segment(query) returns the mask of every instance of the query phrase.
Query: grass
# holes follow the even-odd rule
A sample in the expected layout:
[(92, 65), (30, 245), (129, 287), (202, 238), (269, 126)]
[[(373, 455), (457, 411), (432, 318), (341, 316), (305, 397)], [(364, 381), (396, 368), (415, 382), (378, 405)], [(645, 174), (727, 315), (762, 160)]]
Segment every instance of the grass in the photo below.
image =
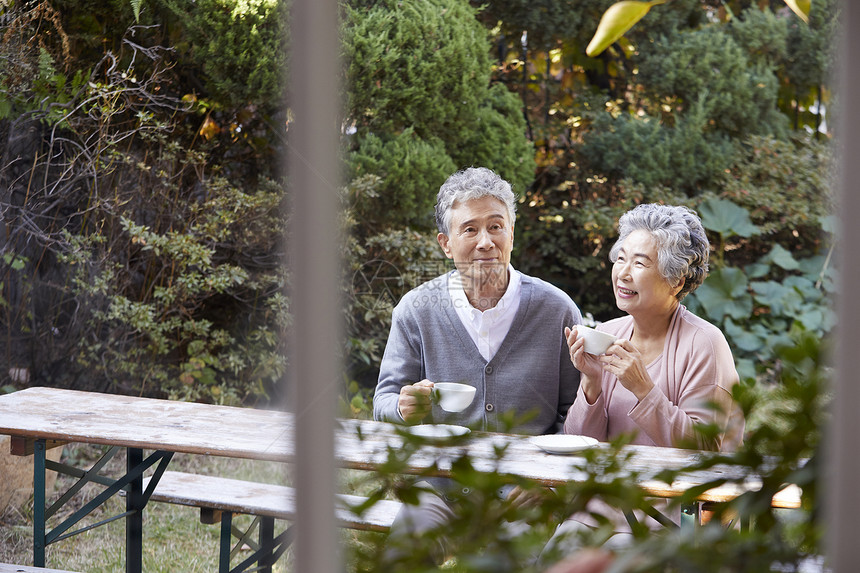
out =
[[(198, 509), (162, 503), (150, 503), (144, 512), (143, 569), (147, 572), (192, 573), (217, 571), (220, 526), (200, 524)], [(90, 573), (113, 573), (125, 569), (125, 521), (121, 519), (50, 545), (46, 551), (46, 566)], [(270, 483), (290, 483), (287, 467), (282, 464), (208, 456), (176, 454), (170, 464), (170, 470), (193, 472)], [(33, 508), (32, 499), (22, 508), (7, 508), (0, 518), (0, 562), (31, 565), (33, 546)], [(105, 448), (70, 443), (64, 449), (62, 462), (89, 468), (101, 455)], [(124, 511), (124, 499), (115, 496), (85, 519), (76, 529)], [(49, 526), (70, 515), (103, 487), (89, 483), (60, 514), (49, 521)], [(381, 534), (350, 531), (342, 531), (343, 541), (346, 546), (375, 543)], [(117, 454), (101, 474), (119, 476), (125, 469), (125, 454)], [(57, 499), (73, 482), (72, 478), (59, 476), (50, 501)], [(292, 560), (289, 549), (272, 570), (277, 573), (289, 572)], [(369, 487), (345, 472), (344, 483), (348, 489)], [(236, 516), (233, 522), (246, 527), (252, 519), (247, 516)], [(234, 565), (251, 554), (249, 550), (233, 560)]]

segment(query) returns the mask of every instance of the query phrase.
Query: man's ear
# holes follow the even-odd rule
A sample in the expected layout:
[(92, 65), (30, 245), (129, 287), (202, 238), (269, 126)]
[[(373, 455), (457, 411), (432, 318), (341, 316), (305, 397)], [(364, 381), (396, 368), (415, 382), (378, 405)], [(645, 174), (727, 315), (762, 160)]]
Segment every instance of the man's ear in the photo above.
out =
[(449, 237), (441, 232), (437, 234), (437, 240), (440, 246), (445, 254), (447, 258), (452, 259), (453, 255), (449, 247)]

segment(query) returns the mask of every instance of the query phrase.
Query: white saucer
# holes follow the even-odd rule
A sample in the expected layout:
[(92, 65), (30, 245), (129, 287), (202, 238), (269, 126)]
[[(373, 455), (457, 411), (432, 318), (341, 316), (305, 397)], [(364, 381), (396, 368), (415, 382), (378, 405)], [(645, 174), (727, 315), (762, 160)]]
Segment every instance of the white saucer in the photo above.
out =
[(408, 431), (413, 435), (429, 440), (437, 442), (443, 442), (458, 437), (463, 436), (470, 433), (470, 429), (464, 426), (444, 424), (423, 424), (409, 427)]
[(576, 452), (596, 446), (599, 442), (595, 439), (587, 436), (577, 435), (557, 434), (547, 435), (533, 436), (529, 438), (530, 442), (546, 452), (553, 454), (567, 454)]

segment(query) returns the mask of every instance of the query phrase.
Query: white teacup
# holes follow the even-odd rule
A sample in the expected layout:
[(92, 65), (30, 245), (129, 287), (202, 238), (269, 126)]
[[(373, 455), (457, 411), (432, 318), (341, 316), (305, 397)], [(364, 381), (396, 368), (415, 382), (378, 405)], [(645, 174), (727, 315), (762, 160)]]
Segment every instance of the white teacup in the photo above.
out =
[(447, 412), (460, 412), (470, 405), (476, 393), (476, 388), (467, 384), (457, 383), (440, 382), (433, 385), (433, 394), (438, 401), (440, 407)]
[(576, 325), (577, 336), (584, 338), (584, 351), (591, 354), (596, 355), (604, 354), (609, 347), (615, 342), (616, 338), (614, 335), (600, 331), (581, 325)]

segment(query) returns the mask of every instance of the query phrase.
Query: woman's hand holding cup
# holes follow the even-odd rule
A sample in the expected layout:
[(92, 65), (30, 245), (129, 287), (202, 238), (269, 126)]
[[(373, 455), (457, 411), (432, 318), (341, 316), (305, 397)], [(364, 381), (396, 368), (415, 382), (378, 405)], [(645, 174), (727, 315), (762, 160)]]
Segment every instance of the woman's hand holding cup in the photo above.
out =
[(599, 379), (602, 371), (602, 366), (597, 356), (589, 353), (585, 351), (585, 338), (579, 334), (579, 325), (572, 328), (566, 327), (564, 332), (566, 337), (572, 363), (583, 375)]
[(565, 334), (569, 348), (571, 360), (574, 366), (581, 373), (580, 386), (589, 404), (593, 404), (597, 399), (602, 391), (601, 384), (602, 372), (604, 368), (599, 356), (585, 351), (586, 343), (585, 337), (580, 334), (579, 329), (584, 328), (578, 325), (572, 328), (565, 327)]

